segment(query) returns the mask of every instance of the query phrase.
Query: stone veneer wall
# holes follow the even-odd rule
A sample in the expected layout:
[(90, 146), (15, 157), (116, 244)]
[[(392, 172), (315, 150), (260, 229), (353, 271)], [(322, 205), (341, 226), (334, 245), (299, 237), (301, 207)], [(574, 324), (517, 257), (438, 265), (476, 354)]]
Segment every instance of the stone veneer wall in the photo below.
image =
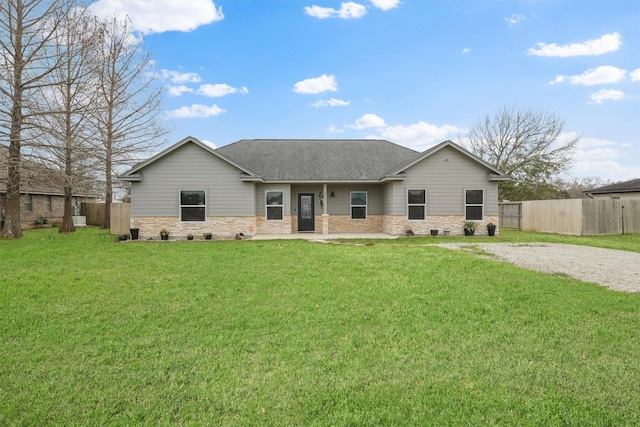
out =
[(383, 215), (368, 215), (366, 219), (362, 220), (357, 220), (351, 219), (350, 215), (330, 215), (328, 219), (328, 233), (347, 233), (370, 232), (382, 232), (383, 228)]
[[(159, 238), (159, 232), (163, 227), (170, 231), (170, 239), (184, 238), (190, 233), (199, 239), (206, 233), (212, 233), (215, 238), (233, 238), (238, 233), (243, 233), (248, 237), (258, 234), (286, 234), (297, 233), (297, 215), (286, 216), (282, 221), (266, 221), (264, 217), (207, 217), (206, 222), (181, 222), (175, 217), (131, 217), (131, 228), (139, 228), (140, 239)], [(443, 235), (444, 229), (450, 229), (450, 236), (460, 236), (464, 235), (463, 225), (465, 221), (463, 216), (429, 216), (426, 221), (410, 221), (403, 215), (371, 215), (365, 220), (352, 220), (349, 215), (332, 215), (325, 217), (318, 215), (315, 220), (315, 233), (323, 232), (323, 221), (328, 220), (328, 233), (382, 232), (393, 235), (405, 235), (407, 230), (411, 230), (417, 235), (429, 235), (431, 229), (439, 229), (439, 235)], [(488, 216), (482, 221), (476, 221), (476, 228), (475, 235), (488, 236), (486, 224), (491, 223), (498, 224), (499, 216)], [(495, 235), (499, 234), (498, 226)]]
[[(439, 229), (439, 235), (443, 235), (445, 229), (449, 230), (451, 236), (460, 236), (464, 235), (464, 231), (463, 226), (465, 221), (463, 216), (428, 216), (426, 221), (409, 221), (405, 215), (399, 216), (385, 215), (383, 222), (383, 231), (388, 234), (397, 235), (405, 235), (407, 230), (411, 230), (417, 235), (429, 235), (431, 229)], [(499, 221), (499, 216), (486, 216), (484, 220), (480, 221), (476, 221), (476, 226), (475, 235), (488, 235), (487, 224), (492, 223), (498, 225)], [(499, 235), (499, 230), (496, 226), (496, 235)]]
[(206, 221), (202, 222), (182, 222), (176, 217), (132, 217), (130, 223), (132, 228), (139, 228), (139, 239), (146, 239), (150, 237), (159, 239), (160, 230), (164, 228), (168, 230), (170, 239), (181, 238), (185, 238), (189, 234), (193, 234), (195, 238), (199, 239), (203, 238), (204, 233), (212, 233), (215, 238), (234, 238), (237, 233), (242, 233), (249, 237), (256, 234), (256, 221), (255, 217), (207, 217)]
[(260, 216), (256, 218), (257, 222), (256, 234), (291, 234), (292, 226), (292, 215), (285, 215), (283, 220), (273, 220), (267, 221), (264, 216)]

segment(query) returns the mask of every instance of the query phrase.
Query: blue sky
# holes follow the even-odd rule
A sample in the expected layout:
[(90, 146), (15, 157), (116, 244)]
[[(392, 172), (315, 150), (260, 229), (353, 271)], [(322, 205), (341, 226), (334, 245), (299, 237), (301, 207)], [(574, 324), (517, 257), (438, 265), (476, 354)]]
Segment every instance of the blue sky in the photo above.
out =
[(143, 37), (155, 60), (156, 70), (166, 89), (164, 123), (173, 129), (167, 140), (170, 145), (189, 135), (220, 147), (243, 138), (380, 138), (421, 151), (447, 139), (463, 143), (466, 130), (476, 121), (506, 105), (558, 114), (565, 122), (564, 132), (582, 136), (567, 178), (596, 177), (616, 181), (640, 177), (640, 0), (546, 0), (512, 1), (376, 0), (332, 1), (321, 0), (98, 0), (90, 7), (99, 14), (127, 13)]

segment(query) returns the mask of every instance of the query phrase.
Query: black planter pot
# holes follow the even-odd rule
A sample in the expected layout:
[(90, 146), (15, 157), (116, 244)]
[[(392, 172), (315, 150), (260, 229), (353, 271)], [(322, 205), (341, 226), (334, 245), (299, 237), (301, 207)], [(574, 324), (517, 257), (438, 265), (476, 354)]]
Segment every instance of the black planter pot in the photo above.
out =
[(137, 228), (131, 228), (130, 230), (131, 240), (138, 240), (139, 236), (139, 229)]
[(487, 226), (488, 234), (490, 236), (494, 236), (495, 234), (496, 226), (492, 224)]
[(169, 235), (167, 234), (161, 234), (160, 237), (161, 235), (161, 240), (165, 241), (169, 241), (168, 240)]
[(204, 233), (204, 239), (207, 240), (212, 240), (212, 233)]
[(430, 230), (431, 237), (432, 236), (437, 236), (439, 231), (440, 230), (434, 229)]
[(465, 236), (473, 236), (475, 231), (474, 229), (469, 229), (465, 228), (464, 231)]

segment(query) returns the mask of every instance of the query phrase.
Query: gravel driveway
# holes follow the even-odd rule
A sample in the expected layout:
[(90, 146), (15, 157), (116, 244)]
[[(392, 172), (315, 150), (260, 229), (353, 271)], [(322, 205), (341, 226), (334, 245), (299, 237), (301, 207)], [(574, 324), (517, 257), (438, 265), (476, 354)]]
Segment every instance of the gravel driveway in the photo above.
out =
[(614, 290), (633, 293), (640, 293), (640, 253), (584, 246), (552, 243), (473, 243), (467, 244), (446, 243), (438, 245), (451, 249), (467, 250), (473, 252), (477, 248), (494, 255), (499, 259), (529, 269), (547, 273), (561, 273), (582, 281), (596, 283)]

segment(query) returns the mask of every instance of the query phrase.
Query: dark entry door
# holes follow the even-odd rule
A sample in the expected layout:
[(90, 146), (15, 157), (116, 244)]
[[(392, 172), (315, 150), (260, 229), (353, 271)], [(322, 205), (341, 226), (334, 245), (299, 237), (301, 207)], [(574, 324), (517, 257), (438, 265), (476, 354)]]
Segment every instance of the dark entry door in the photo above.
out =
[(309, 231), (315, 231), (314, 199), (314, 193), (298, 193), (298, 232)]

